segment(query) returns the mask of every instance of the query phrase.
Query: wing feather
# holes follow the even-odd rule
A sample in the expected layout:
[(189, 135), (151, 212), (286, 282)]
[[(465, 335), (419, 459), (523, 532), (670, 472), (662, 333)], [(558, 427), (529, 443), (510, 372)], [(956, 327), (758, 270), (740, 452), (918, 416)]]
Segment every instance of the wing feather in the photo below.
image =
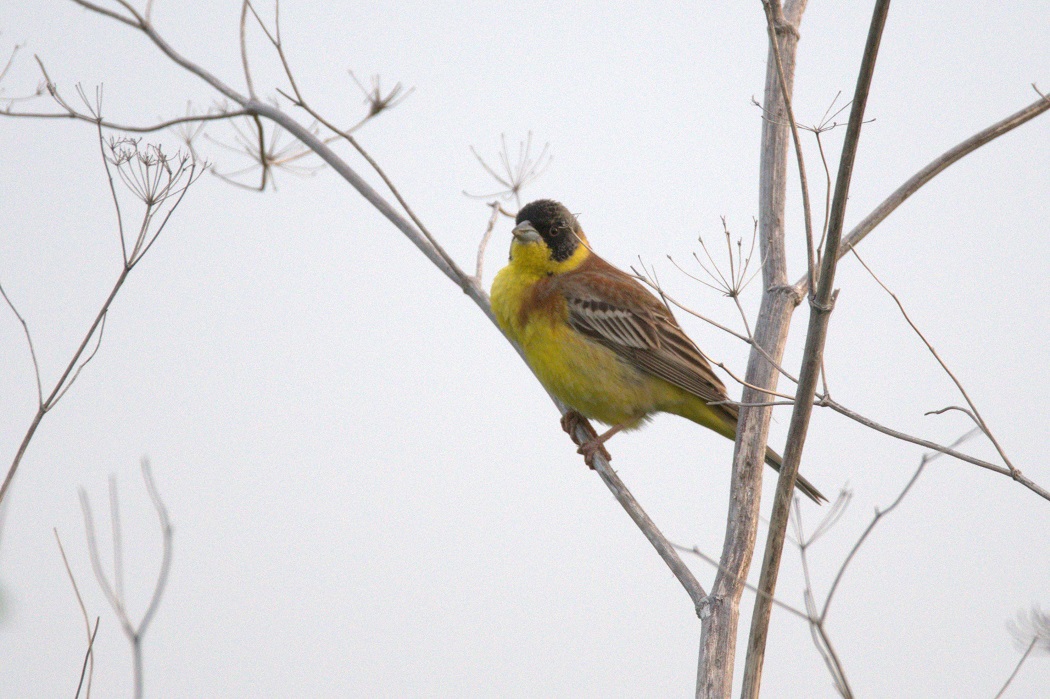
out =
[(595, 340), (638, 368), (673, 384), (708, 402), (720, 402), (728, 399), (724, 385), (714, 373), (706, 357), (684, 333), (668, 309), (633, 278), (599, 259), (587, 268), (560, 277), (561, 291), (567, 303), (569, 324), (577, 331)]

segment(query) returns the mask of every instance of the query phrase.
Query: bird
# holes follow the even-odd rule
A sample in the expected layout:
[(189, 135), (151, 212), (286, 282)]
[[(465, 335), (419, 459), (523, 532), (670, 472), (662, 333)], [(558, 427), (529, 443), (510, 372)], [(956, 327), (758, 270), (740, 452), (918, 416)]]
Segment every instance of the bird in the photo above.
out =
[[(633, 277), (595, 255), (576, 216), (558, 201), (543, 199), (526, 204), (516, 215), (508, 263), (494, 278), (489, 299), (499, 327), (520, 347), (528, 364), (547, 391), (569, 407), (561, 426), (572, 435), (582, 418), (597, 420), (611, 428), (579, 445), (588, 465), (599, 450), (607, 455), (603, 444), (616, 433), (641, 427), (656, 413), (677, 414), (730, 439), (735, 439), (738, 410), (702, 352), (681, 328), (668, 307)], [(809, 481), (798, 475), (796, 487), (817, 504), (827, 500)], [(782, 457), (767, 446), (765, 462), (779, 472)]]

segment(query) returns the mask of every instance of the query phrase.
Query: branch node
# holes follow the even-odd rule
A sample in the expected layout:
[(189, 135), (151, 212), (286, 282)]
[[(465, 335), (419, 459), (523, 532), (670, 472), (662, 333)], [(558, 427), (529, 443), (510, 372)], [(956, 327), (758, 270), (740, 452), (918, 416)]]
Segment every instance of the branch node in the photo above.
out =
[(777, 293), (782, 293), (789, 297), (794, 306), (800, 305), (804, 296), (796, 286), (785, 284), (779, 284), (768, 287), (768, 291), (772, 294)]
[(712, 607), (715, 600), (713, 600), (714, 595), (709, 594), (702, 599), (700, 601), (696, 606), (697, 617), (702, 621), (708, 619), (712, 613)]
[(835, 295), (825, 304), (820, 303), (813, 295), (809, 295), (809, 302), (812, 309), (817, 312), (824, 313), (830, 313), (833, 309), (835, 305)]

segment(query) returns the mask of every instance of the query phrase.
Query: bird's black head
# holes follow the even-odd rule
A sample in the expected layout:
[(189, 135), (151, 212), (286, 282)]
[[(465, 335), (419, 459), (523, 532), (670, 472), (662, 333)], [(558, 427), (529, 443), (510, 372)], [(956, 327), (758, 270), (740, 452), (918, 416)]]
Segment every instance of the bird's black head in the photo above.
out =
[(561, 203), (545, 199), (532, 202), (521, 208), (516, 218), (516, 225), (528, 221), (546, 243), (551, 252), (551, 259), (558, 262), (566, 260), (573, 254), (584, 238), (582, 230), (575, 216)]

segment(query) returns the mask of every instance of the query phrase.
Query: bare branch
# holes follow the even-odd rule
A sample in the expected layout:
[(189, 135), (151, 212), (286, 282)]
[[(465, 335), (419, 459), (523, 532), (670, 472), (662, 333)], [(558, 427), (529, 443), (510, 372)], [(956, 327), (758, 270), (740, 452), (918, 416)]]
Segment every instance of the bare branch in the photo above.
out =
[(162, 121), (154, 124), (144, 125), (116, 123), (76, 109), (61, 97), (55, 84), (47, 80), (34, 95), (22, 99), (31, 99), (43, 94), (45, 89), (63, 110), (62, 112), (15, 112), (10, 104), (16, 100), (12, 98), (0, 98), (1, 102), (8, 102), (8, 107), (0, 109), (0, 116), (18, 118), (45, 119), (69, 119), (97, 124), (106, 129), (135, 133), (150, 133), (185, 124), (195, 124), (213, 121), (233, 119), (239, 116), (249, 115), (253, 112), (244, 109), (231, 111), (219, 110), (197, 115), (189, 114), (185, 116)]
[[(721, 566), (717, 560), (707, 555), (696, 546), (688, 547), (674, 544), (675, 548), (681, 551), (691, 553), (717, 569), (721, 570)], [(790, 613), (808, 622), (810, 621), (809, 615), (805, 612), (789, 604), (774, 598), (771, 603)], [(746, 589), (756, 594), (761, 594), (757, 587), (749, 583), (745, 580), (743, 583)]]
[(85, 672), (87, 677), (86, 699), (90, 699), (91, 688), (93, 673), (93, 644), (98, 625), (98, 617), (96, 620), (94, 633), (83, 600), (56, 528), (52, 528), (67, 575), (73, 588), (74, 593), (84, 621), (88, 641), (88, 645), (83, 664), (77, 691), (78, 698), (84, 682)]
[(477, 253), (475, 274), (472, 281), (479, 286), (484, 282), (482, 278), (484, 258), (485, 252), (493, 232), (496, 223), (501, 213), (501, 207), (499, 201), (489, 203), (492, 212), (485, 231), (479, 244)]
[(891, 296), (907, 323), (921, 340), (944, 371), (950, 378), (963, 397), (970, 409), (969, 414), (992, 443), (1002, 459), (1012, 473), (1015, 469), (1005, 452), (981, 416), (976, 406), (959, 380), (943, 360), (933, 346), (910, 318), (898, 296), (886, 286), (863, 260), (852, 246), (850, 247), (854, 255), (864, 268), (880, 286), (885, 291)]
[(134, 15), (130, 18), (86, 0), (71, 0), (75, 3), (87, 9), (97, 13), (111, 18), (134, 28), (138, 29), (142, 28), (141, 18)]
[(709, 598), (703, 588), (675, 551), (673, 546), (649, 517), (602, 455), (596, 454), (593, 460), (594, 468), (620, 504), (654, 547), (688, 594), (693, 603), (698, 617), (703, 618), (708, 607)]
[[(86, 491), (81, 487), (80, 497), (91, 564), (100, 588), (120, 622), (123, 630), (132, 648), (134, 671), (134, 698), (140, 699), (143, 695), (142, 642), (161, 600), (170, 570), (173, 533), (166, 509), (155, 486), (148, 460), (144, 458), (141, 465), (142, 474), (147, 490), (159, 518), (162, 538), (162, 562), (154, 584), (154, 590), (146, 610), (137, 625), (132, 622), (123, 596), (122, 585), (123, 567), (122, 552), (120, 548), (120, 526), (118, 510), (111, 509), (111, 521), (114, 533), (114, 571), (115, 585), (111, 584), (102, 567), (90, 504)], [(115, 484), (111, 478), (111, 507), (116, 503)]]
[(247, 21), (248, 13), (250, 7), (252, 12), (258, 20), (258, 16), (255, 12), (249, 0), (242, 0), (242, 5), (239, 26), (239, 44), (241, 59), (245, 80), (249, 95), (252, 99), (256, 98), (253, 80), (248, 57), (246, 41)]
[[(737, 426), (727, 523), (720, 560), (720, 568), (712, 587), (710, 613), (702, 623), (696, 694), (697, 698), (726, 699), (731, 695), (739, 616), (739, 605), (758, 534), (763, 463), (772, 411), (770, 407), (745, 407), (740, 410)], [(775, 120), (763, 120), (759, 184), (759, 246), (763, 279), (763, 291), (745, 378), (749, 384), (775, 391), (779, 375), (774, 368), (782, 357), (793, 311), (799, 299), (787, 284), (783, 221), (786, 197), (786, 163), (789, 146), (787, 129)], [(788, 93), (792, 89), (798, 40), (798, 27), (807, 0), (789, 0), (776, 39)], [(783, 114), (783, 93), (775, 63), (774, 50), (770, 46), (763, 101), (771, 115)], [(764, 397), (761, 393), (745, 387), (740, 401), (745, 404), (761, 402)]]
[(20, 44), (13, 45), (13, 47), (8, 59), (0, 71), (0, 83), (5, 78), (11, 67), (18, 52), (25, 46)]
[[(141, 150), (138, 141), (131, 139), (112, 139), (102, 147), (103, 160), (114, 197), (114, 204), (120, 221), (119, 200), (112, 185), (111, 164), (116, 168), (123, 182), (145, 205), (145, 211), (137, 238), (129, 253), (121, 226), (121, 239), (124, 265), (109, 294), (63, 372), (46, 398), (39, 401), (37, 410), (0, 487), (0, 502), (3, 501), (26, 450), (45, 414), (60, 401), (98, 351), (103, 337), (104, 325), (110, 307), (131, 271), (153, 245), (189, 188), (199, 177), (198, 165), (189, 157), (177, 155), (173, 158), (166, 157), (159, 147), (149, 146)], [(173, 200), (158, 226), (152, 225), (161, 207), (172, 198)], [(95, 341), (94, 349), (85, 355), (93, 337)], [(97, 93), (96, 108), (100, 109), (101, 95)]]
[(810, 629), (813, 642), (830, 673), (837, 690), (844, 699), (853, 699), (853, 694), (846, 675), (844, 666), (832, 642), (822, 619), (816, 616), (815, 603), (808, 559), (808, 547), (819, 538), (818, 532), (822, 535), (835, 523), (844, 511), (851, 496), (847, 491), (843, 491), (812, 536), (807, 537), (804, 529), (799, 498), (795, 496), (791, 513), (796, 535), (795, 543), (799, 550), (804, 578), (804, 597), (807, 611), (810, 618)]
[(875, 430), (892, 437), (938, 451), (964, 461), (1009, 477), (1028, 488), (1045, 499), (1050, 500), (1050, 492), (1043, 488), (1026, 477), (1017, 469), (1011, 469), (970, 456), (927, 440), (912, 436), (882, 425), (851, 410), (831, 399), (823, 398), (819, 400), (820, 405), (828, 407), (837, 412)]
[(807, 277), (810, 283), (810, 289), (815, 288), (815, 256), (808, 182), (801, 143), (791, 101), (790, 91), (787, 84), (777, 36), (778, 24), (782, 28), (791, 26), (783, 17), (783, 13), (779, 2), (774, 3), (769, 0), (763, 0), (762, 4), (767, 18), (767, 29), (782, 95), (783, 103), (794, 145), (801, 189), (807, 250)]
[(940, 415), (952, 411), (956, 411), (961, 412), (969, 417), (980, 427), (980, 422), (976, 415), (971, 411), (969, 409), (953, 405), (941, 409), (928, 411), (924, 413), (925, 416), (936, 415)]
[(141, 470), (147, 490), (158, 516), (163, 542), (163, 552), (161, 568), (157, 576), (156, 581), (149, 605), (140, 622), (138, 632), (140, 636), (144, 634), (153, 618), (160, 603), (169, 574), (172, 556), (172, 549), (173, 531), (166, 507), (157, 490), (148, 459), (143, 458), (141, 464)]
[(40, 371), (31, 335), (26, 322), (6, 293), (1, 283), (0, 285), (0, 293), (11, 310), (21, 325), (26, 338), (30, 353), (33, 366), (38, 398), (38, 408), (43, 407), (43, 400)]
[[(876, 0), (869, 29), (841, 154), (829, 221), (825, 253), (816, 282), (817, 288), (810, 296), (811, 311), (798, 387), (777, 487), (762, 566), (759, 588), (774, 596), (798, 468), (808, 430), (834, 296), (834, 281), (848, 193), (867, 100), (883, 31), (889, 8), (889, 0)], [(742, 696), (746, 699), (757, 699), (759, 691), (771, 610), (767, 597), (757, 596), (752, 620)]]
[[(1040, 99), (963, 141), (936, 158), (904, 183), (881, 203), (845, 236), (838, 253), (840, 257), (844, 255), (865, 237), (905, 201), (941, 172), (967, 155), (993, 140), (1020, 126), (1050, 109), (1050, 101), (1040, 93)], [(795, 286), (804, 292), (808, 284), (807, 278), (801, 278)]]

